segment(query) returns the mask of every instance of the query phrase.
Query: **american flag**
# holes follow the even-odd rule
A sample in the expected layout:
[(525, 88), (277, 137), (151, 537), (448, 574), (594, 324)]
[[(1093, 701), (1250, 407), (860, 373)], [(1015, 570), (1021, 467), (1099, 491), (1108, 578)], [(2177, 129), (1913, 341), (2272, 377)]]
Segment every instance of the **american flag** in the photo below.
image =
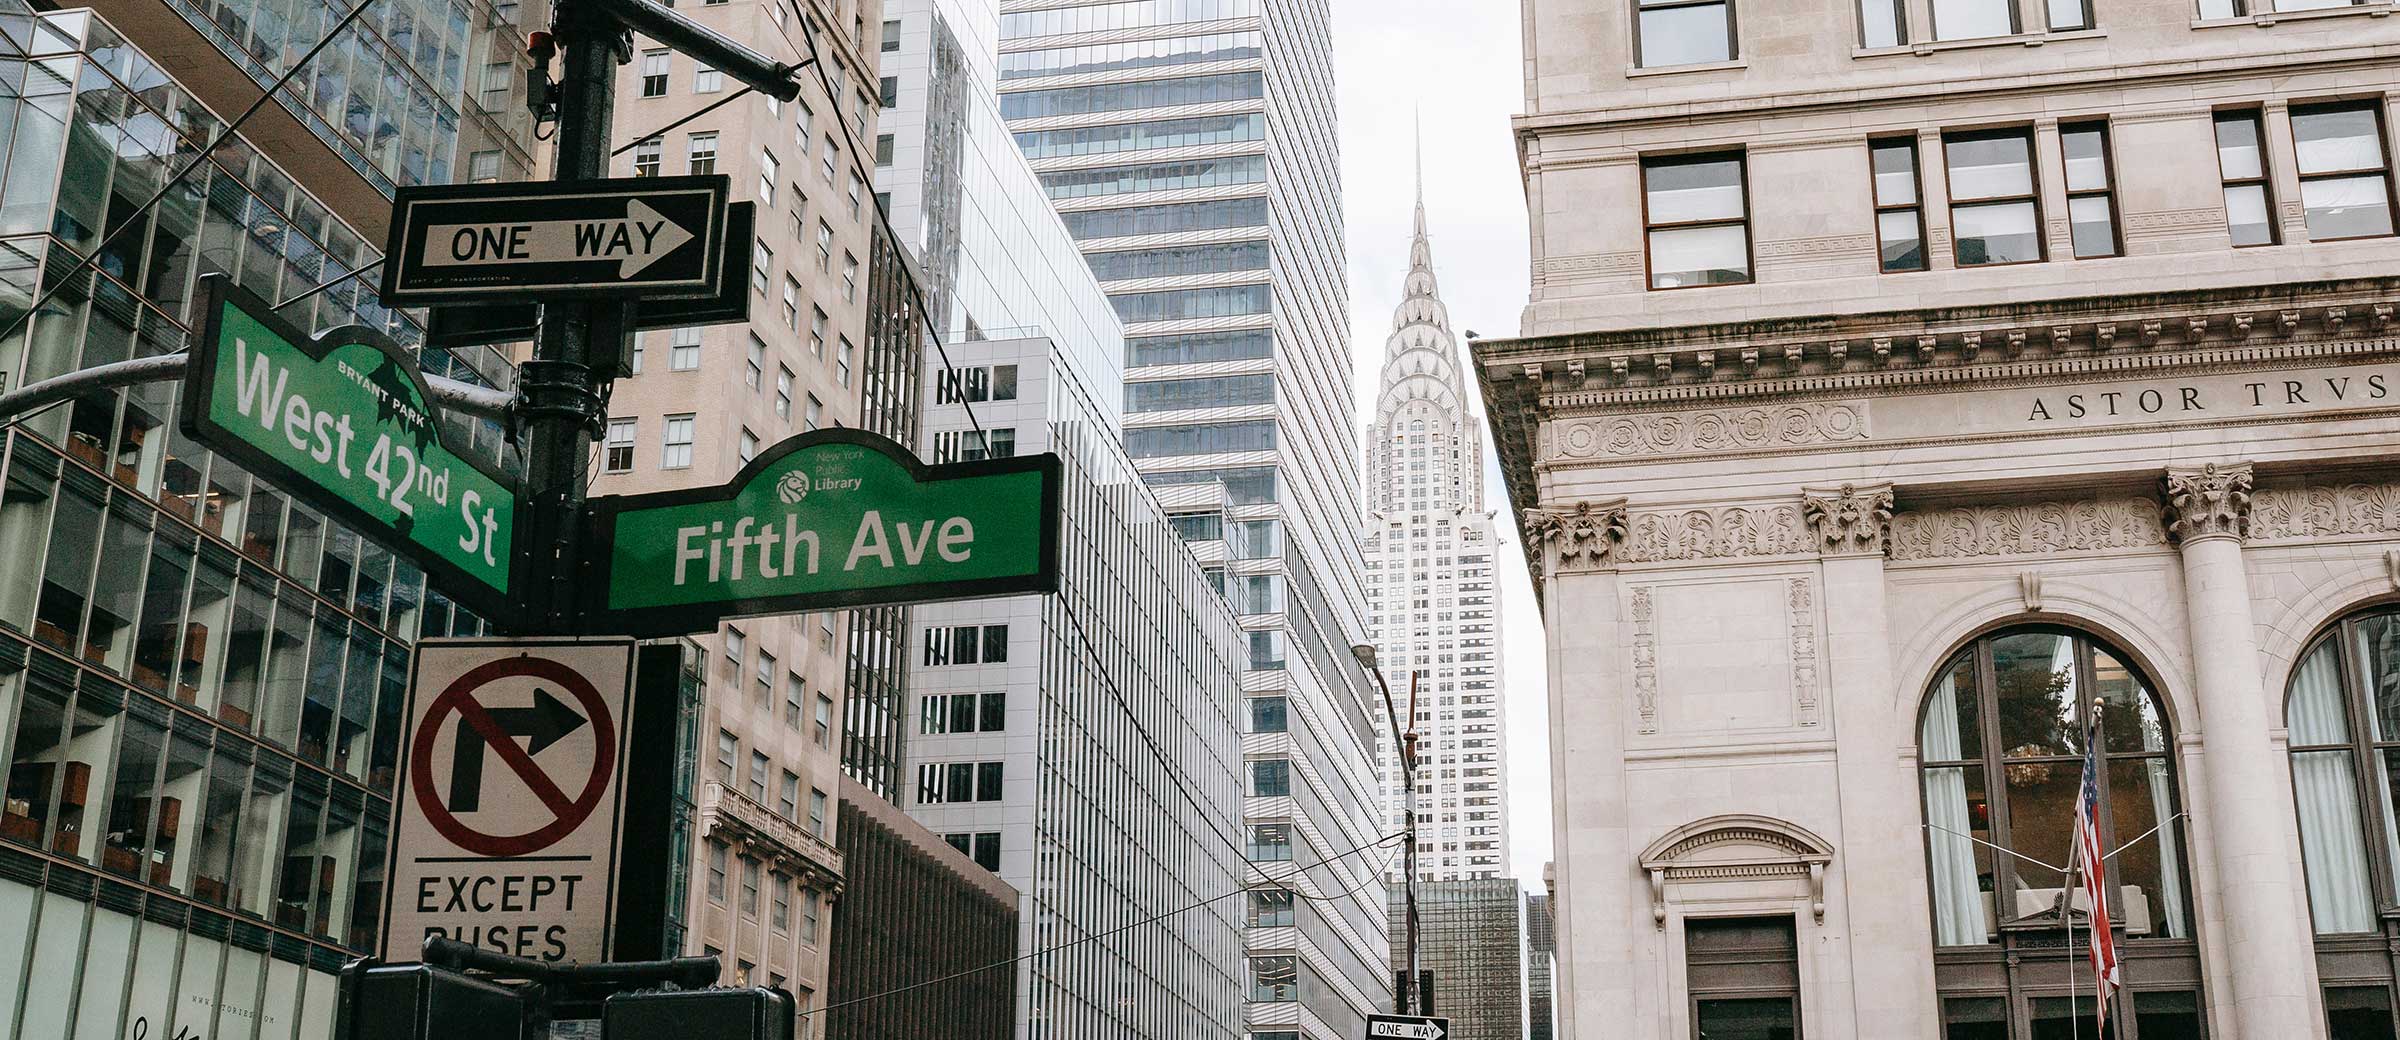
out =
[(2088, 952), (2096, 983), (2098, 1024), (2104, 1026), (2110, 998), (2120, 985), (2119, 963), (2109, 922), (2105, 860), (2106, 852), (2101, 838), (2099, 796), (2103, 759), (2096, 726), (2087, 724), (2084, 733), (2085, 751), (2081, 790), (2076, 811), (2077, 857), (2083, 866), (2081, 883), (2088, 907), (2091, 935)]

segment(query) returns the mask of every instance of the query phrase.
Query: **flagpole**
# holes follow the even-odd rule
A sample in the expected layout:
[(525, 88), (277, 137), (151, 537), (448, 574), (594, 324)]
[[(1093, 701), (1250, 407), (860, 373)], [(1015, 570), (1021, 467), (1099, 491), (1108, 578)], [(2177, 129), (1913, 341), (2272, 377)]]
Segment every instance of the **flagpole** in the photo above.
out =
[(2073, 895), (2077, 888), (2077, 875), (2082, 855), (2081, 842), (2077, 841), (2071, 854), (2068, 872), (2062, 880), (2062, 898), (2060, 916), (2066, 932), (2066, 956), (2065, 967), (2069, 983), (2069, 1014), (2072, 1039), (2080, 1040), (2080, 1019), (2077, 1003), (2075, 948), (2075, 930), (2072, 914)]

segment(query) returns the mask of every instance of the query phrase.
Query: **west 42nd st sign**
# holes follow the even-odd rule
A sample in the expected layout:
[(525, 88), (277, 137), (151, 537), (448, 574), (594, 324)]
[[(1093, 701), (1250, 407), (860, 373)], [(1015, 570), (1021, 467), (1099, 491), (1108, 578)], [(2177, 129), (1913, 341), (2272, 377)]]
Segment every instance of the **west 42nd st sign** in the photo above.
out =
[(203, 329), (194, 344), (182, 400), (182, 425), (198, 441), (421, 563), (452, 597), (488, 617), (510, 617), (516, 496), (511, 482), (445, 443), (423, 376), (407, 351), (374, 329), (347, 325), (314, 338), (274, 316), (270, 305), (216, 274), (203, 279)]
[(716, 291), (723, 269), (727, 177), (705, 176), (511, 184), (443, 185), (402, 188), (395, 199), (381, 294), (387, 307), (501, 300), (515, 303), (529, 297), (634, 295), (648, 299), (707, 296)]
[(723, 487), (591, 500), (594, 546), (602, 547), (586, 617), (588, 629), (646, 636), (708, 631), (727, 616), (1054, 591), (1057, 583), (1061, 463), (1053, 454), (926, 467), (898, 443), (860, 430), (830, 429), (797, 435), (766, 450)]

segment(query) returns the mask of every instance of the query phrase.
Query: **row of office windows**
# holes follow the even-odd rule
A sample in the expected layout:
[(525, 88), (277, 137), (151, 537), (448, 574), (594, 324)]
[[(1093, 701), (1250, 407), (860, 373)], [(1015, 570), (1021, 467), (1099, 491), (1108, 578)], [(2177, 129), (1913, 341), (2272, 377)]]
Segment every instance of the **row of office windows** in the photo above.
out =
[[(750, 666), (753, 708), (762, 721), (774, 718), (777, 680), (781, 672), (783, 724), (792, 732), (805, 732), (817, 747), (830, 749), (834, 708), (833, 698), (821, 692), (814, 695), (813, 711), (808, 706), (810, 695), (800, 672), (780, 667), (777, 656), (761, 645), (752, 656), (748, 637), (739, 627), (727, 626), (721, 638), (722, 651), (732, 671), (730, 681), (736, 689), (744, 682), (742, 673), (746, 663)], [(815, 615), (819, 651), (829, 653), (834, 629), (832, 612), (819, 612)]]
[(987, 366), (965, 366), (948, 369), (944, 378), (937, 381), (935, 399), (936, 404), (979, 403), (987, 400), (1004, 401), (1017, 399), (1018, 390), (1018, 366), (1010, 364)]
[(1003, 427), (986, 430), (942, 431), (933, 434), (933, 461), (937, 463), (966, 462), (1015, 457), (1016, 429)]
[(923, 734), (938, 735), (1004, 731), (1006, 727), (1007, 696), (1004, 691), (926, 695), (920, 698), (920, 729)]
[(925, 629), (922, 664), (927, 667), (957, 664), (1003, 663), (1008, 660), (1008, 624), (936, 626)]
[[(1271, 245), (1263, 239), (1237, 242), (1201, 244), (1086, 253), (1085, 257), (1096, 278), (1104, 282), (1130, 279), (1232, 273), (1268, 269)], [(1252, 335), (1267, 336), (1263, 330)]]
[(809, 788), (804, 818), (800, 798), (801, 778), (791, 770), (781, 770), (780, 788), (770, 788), (771, 774), (777, 768), (768, 753), (752, 748), (746, 785), (740, 767), (741, 743), (739, 736), (729, 730), (719, 730), (714, 768), (716, 778), (727, 790), (744, 796), (762, 809), (776, 812), (792, 823), (805, 826), (810, 834), (821, 839), (828, 839), (829, 801), (826, 792), (813, 787)]
[[(1732, 152), (1648, 157), (1642, 161), (1645, 231), (1651, 289), (1746, 283), (1753, 279), (1746, 154)], [(2041, 262), (2049, 258), (2033, 127), (1947, 132), (1939, 137), (1955, 260), (1961, 267)], [(2365, 101), (2291, 106), (2290, 113), (2302, 206), (2312, 241), (2391, 235), (2394, 231), (2392, 183), (2379, 102)], [(2124, 252), (2116, 163), (2106, 122), (2063, 122), (2058, 129), (2071, 253), (2077, 259), (2118, 256)], [(1923, 178), (1917, 137), (1911, 135), (1869, 140), (1870, 202), (1877, 229), (1880, 269), (1889, 273), (1927, 270)], [(2235, 246), (2273, 245), (2279, 241), (2260, 112), (2250, 109), (2217, 112), (2213, 122), (2229, 233)]]
[(1277, 502), (1278, 484), (1277, 470), (1271, 466), (1151, 472), (1143, 475), (1145, 482), (1154, 487), (1200, 484), (1217, 484), (1223, 487), (1228, 504), (1249, 505)]
[(1129, 323), (1256, 315), (1269, 313), (1273, 303), (1272, 285), (1264, 283), (1114, 294), (1109, 298), (1121, 321)]
[(1238, 72), (1122, 82), (1111, 82), (1012, 92), (999, 95), (1004, 119), (1041, 118), (1259, 99), (1263, 96), (1263, 72)]
[(1079, 240), (1243, 227), (1265, 227), (1268, 223), (1268, 200), (1264, 195), (1242, 198), (1062, 212), (1061, 217), (1073, 237)]
[[(1275, 344), (1273, 331), (1268, 329), (1235, 330), (1144, 336), (1127, 336), (1126, 341), (1126, 362), (1128, 367), (1140, 367), (1268, 358), (1273, 356)], [(1109, 254), (1086, 254), (1094, 258)]]
[[(768, 922), (777, 934), (789, 934), (794, 879), (780, 870), (770, 870), (757, 858), (746, 854), (738, 857), (740, 884), (738, 911), (754, 921), (758, 918), (763, 872), (771, 899)], [(712, 838), (708, 844), (708, 874), (705, 893), (711, 902), (724, 906), (729, 902), (729, 876), (734, 870), (734, 857), (726, 844)], [(821, 894), (812, 887), (800, 890), (801, 910), (798, 939), (812, 948), (820, 943), (823, 902)]]
[(1002, 40), (1132, 28), (1188, 22), (1260, 16), (1264, 0), (1124, 0), (1007, 14), (1001, 17), (1000, 33)]
[(1275, 378), (1270, 372), (1240, 375), (1132, 382), (1125, 384), (1124, 410), (1129, 413), (1268, 404), (1275, 401)]
[(920, 764), (917, 800), (919, 804), (934, 804), (995, 801), (1003, 799), (1004, 761), (928, 763)]
[[(1278, 444), (1275, 420), (1255, 420), (1233, 423), (1128, 428), (1124, 435), (1125, 449), (1130, 456), (1136, 458), (1249, 451), (1272, 450)], [(1204, 514), (1214, 518), (1221, 514)]]
[(996, 872), (1000, 869), (1000, 860), (1002, 836), (1000, 832), (963, 832), (943, 834), (945, 842), (971, 858), (984, 869)]
[(1254, 112), (1145, 121), (1141, 122), (1020, 132), (1014, 134), (1015, 142), (1028, 159), (1038, 159), (1162, 148), (1263, 141), (1266, 121), (1265, 114)]
[(1047, 194), (1053, 199), (1068, 199), (1134, 192), (1170, 190), (1264, 183), (1267, 162), (1263, 153), (1124, 166), (1060, 170), (1039, 175)]
[[(1856, 44), (1869, 49), (1897, 47), (1915, 43), (1957, 41), (2095, 29), (2094, 0), (1929, 0), (1930, 24), (1924, 34), (1911, 32), (1907, 0), (1858, 0)], [(1733, 61), (1742, 56), (1736, 0), (1633, 0), (1635, 64), (1646, 69)], [(2196, 13), (2202, 20), (2365, 5), (2369, 0), (2198, 0)]]
[(1001, 80), (1260, 58), (1263, 53), (1263, 33), (1247, 31), (1001, 53), (999, 71)]

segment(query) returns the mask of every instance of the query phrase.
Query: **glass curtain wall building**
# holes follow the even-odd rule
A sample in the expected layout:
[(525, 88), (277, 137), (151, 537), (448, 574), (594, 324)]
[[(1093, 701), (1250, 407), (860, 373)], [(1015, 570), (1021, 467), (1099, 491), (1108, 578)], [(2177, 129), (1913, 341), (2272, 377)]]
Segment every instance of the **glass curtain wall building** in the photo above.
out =
[[(1007, 130), (994, 90), (998, 8), (987, 0), (903, 0), (888, 8), (884, 34), (888, 97), (876, 177), (901, 238), (916, 252), (946, 347), (926, 360), (925, 456), (936, 463), (1055, 450), (1067, 463), (1065, 570), (1060, 594), (914, 608), (899, 801), (914, 817), (1023, 892), (1022, 948), (1031, 951), (1077, 940), (1228, 892), (1240, 884), (1237, 701), (1243, 644), (1230, 612), (1123, 452), (1118, 401), (1123, 343), (1119, 320)], [(1028, 960), (1020, 969), (1020, 1037), (1062, 1040), (1093, 1036), (1231, 1038), (1240, 1032), (1240, 911), (1228, 900), (1182, 916), (1174, 929), (1138, 929)]]
[[(321, 1037), (331, 1029), (335, 967), (376, 944), (409, 650), (417, 637), (484, 631), (408, 561), (186, 439), (173, 421), (179, 386), (167, 383), (88, 393), (6, 431), (0, 481), (0, 756), (7, 764), (0, 847), (0, 1037), (244, 1036), (265, 1040)], [(187, 345), (198, 277), (220, 272), (267, 299), (282, 299), (375, 259), (364, 235), (247, 139), (228, 140), (150, 211), (134, 211), (224, 123), (155, 60), (88, 9), (44, 13), (0, 3), (0, 130), (9, 140), (0, 192), (0, 323), (22, 316), (40, 287), (63, 285), (0, 352), (13, 386), (116, 360), (169, 353)], [(367, 324), (414, 347), (420, 328), (352, 282), (283, 312), (301, 325)], [(481, 350), (422, 357), (427, 372), (475, 382), (508, 378), (504, 357)], [(449, 421), (463, 444), (505, 467), (516, 464), (492, 424)], [(109, 232), (137, 218), (87, 273), (66, 281), (65, 270)]]
[[(1382, 711), (1372, 681), (1348, 651), (1366, 635), (1357, 440), (1351, 393), (1330, 14), (1323, 0), (1141, 0), (1063, 5), (1049, 0), (1006, 0), (998, 28), (1002, 100), (1014, 136), (1126, 324), (1124, 411), (1140, 469), (1185, 530), (1220, 573), (1246, 631), (1249, 705), (1247, 844), (1304, 864), (1345, 853), (1384, 834), (1371, 718)], [(1307, 900), (1249, 939), (1249, 1023), (1256, 1036), (1360, 1036), (1365, 1013), (1390, 1003), (1381, 861), (1360, 855), (1293, 882), (1327, 898)]]

